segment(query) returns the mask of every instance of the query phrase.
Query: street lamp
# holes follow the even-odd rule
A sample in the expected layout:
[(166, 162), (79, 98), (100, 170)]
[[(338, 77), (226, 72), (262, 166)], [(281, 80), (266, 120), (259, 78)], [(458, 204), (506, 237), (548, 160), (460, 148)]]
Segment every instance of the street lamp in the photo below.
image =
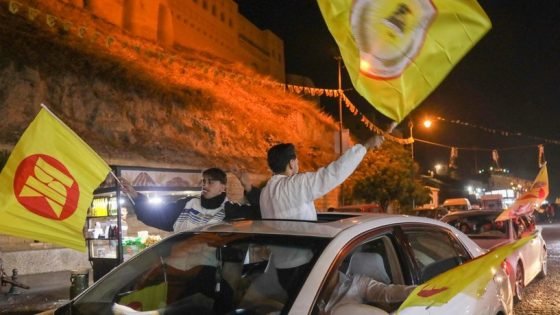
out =
[[(414, 162), (414, 142), (413, 129), (414, 125), (412, 119), (413, 118), (409, 118), (408, 125), (409, 129), (409, 133), (411, 140), (412, 138), (411, 147), (411, 157)], [(432, 124), (432, 121), (429, 119), (427, 118), (423, 120), (422, 125), (427, 129), (431, 128)]]

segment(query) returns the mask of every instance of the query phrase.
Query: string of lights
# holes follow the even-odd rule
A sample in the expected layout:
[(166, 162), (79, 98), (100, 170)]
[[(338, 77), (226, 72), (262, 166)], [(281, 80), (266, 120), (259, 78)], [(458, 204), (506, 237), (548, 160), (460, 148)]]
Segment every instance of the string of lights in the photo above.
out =
[(560, 140), (549, 139), (530, 135), (527, 135), (517, 131), (509, 131), (491, 128), (459, 120), (452, 120), (446, 119), (442, 117), (436, 117), (436, 120), (445, 122), (464, 126), (474, 128), (493, 134), (498, 134), (504, 136), (515, 136), (524, 137), (546, 143), (555, 144), (560, 144)]
[[(416, 138), (400, 138), (392, 136), (388, 140), (403, 144), (410, 144), (415, 141), (442, 147), (451, 148), (456, 148), (461, 150), (482, 151), (493, 151), (497, 150), (504, 151), (531, 148), (536, 147), (543, 143), (554, 144), (560, 144), (560, 140), (549, 139), (525, 134), (517, 131), (509, 131), (491, 128), (459, 120), (451, 120), (439, 116), (434, 119), (439, 121), (475, 128), (493, 134), (498, 134), (504, 136), (515, 136), (524, 137), (539, 141), (539, 144), (512, 147), (498, 148), (459, 147), (448, 145), (440, 144)], [(364, 115), (357, 108), (350, 100), (343, 91), (339, 91), (330, 89), (314, 88), (285, 84), (284, 89), (288, 91), (299, 94), (306, 94), (316, 96), (339, 97), (339, 93), (341, 94), (345, 105), (350, 112), (355, 116), (360, 115), (361, 117), (360, 121), (369, 129), (374, 132), (379, 134), (383, 133), (382, 129), (373, 123)]]
[(460, 150), (467, 151), (486, 151), (490, 152), (495, 150), (502, 151), (520, 150), (521, 149), (534, 148), (539, 146), (539, 144), (529, 145), (511, 147), (493, 148), (470, 147), (459, 147), (442, 144), (425, 140), (417, 138), (413, 138), (415, 142), (425, 143), (431, 145), (447, 148), (451, 149), (452, 148), (456, 148)]

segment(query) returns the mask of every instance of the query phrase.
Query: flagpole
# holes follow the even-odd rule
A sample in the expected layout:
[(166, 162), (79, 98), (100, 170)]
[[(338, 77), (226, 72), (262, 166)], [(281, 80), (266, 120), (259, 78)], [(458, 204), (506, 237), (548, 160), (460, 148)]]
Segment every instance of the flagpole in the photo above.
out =
[[(121, 181), (120, 180), (113, 171), (112, 169), (110, 172), (110, 173), (117, 182), (121, 187), (124, 187)], [(129, 199), (133, 206), (135, 206), (135, 203), (133, 199), (127, 191), (123, 190), (122, 191)]]

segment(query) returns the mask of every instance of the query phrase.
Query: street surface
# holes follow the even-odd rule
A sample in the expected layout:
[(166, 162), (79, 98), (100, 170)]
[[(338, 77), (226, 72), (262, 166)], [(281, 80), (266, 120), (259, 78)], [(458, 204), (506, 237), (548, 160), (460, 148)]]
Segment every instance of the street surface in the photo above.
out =
[(543, 279), (536, 279), (525, 288), (525, 299), (514, 306), (514, 310), (515, 314), (529, 315), (532, 314), (546, 315), (551, 314), (560, 314), (560, 222), (552, 224), (542, 224), (543, 230), (543, 236), (547, 244), (548, 252), (548, 276)]

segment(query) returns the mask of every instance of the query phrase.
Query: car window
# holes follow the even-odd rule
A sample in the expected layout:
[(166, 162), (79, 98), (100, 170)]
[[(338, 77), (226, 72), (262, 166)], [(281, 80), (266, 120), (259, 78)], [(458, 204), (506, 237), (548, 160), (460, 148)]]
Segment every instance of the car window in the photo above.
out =
[[(401, 266), (390, 234), (385, 234), (358, 243), (343, 255), (334, 264), (335, 268), (327, 275), (325, 284), (322, 288), (318, 300), (313, 310), (313, 314), (320, 314), (332, 312), (340, 302), (349, 299), (356, 299), (355, 295), (361, 290), (356, 287), (357, 281), (368, 281), (372, 278), (376, 282), (381, 282), (385, 284), (405, 284)], [(395, 311), (398, 307), (400, 303), (389, 303), (385, 301), (380, 301), (368, 304), (387, 312)]]
[[(151, 247), (119, 266), (116, 270), (100, 280), (88, 291), (77, 298), (72, 308), (72, 314), (112, 314), (111, 308), (125, 309), (130, 308), (141, 311), (160, 310), (160, 313), (195, 314), (229, 314), (242, 309), (248, 314), (266, 314), (270, 312), (280, 312), (291, 303), (279, 282), (276, 270), (269, 262), (273, 248), (288, 248), (307, 252), (312, 256), (310, 264), (313, 265), (330, 239), (278, 235), (269, 235), (204, 232), (206, 233), (183, 233), (175, 235)], [(306, 273), (294, 280), (303, 283), (307, 277)]]
[(441, 273), (461, 264), (471, 257), (461, 243), (450, 233), (444, 230), (437, 230), (425, 228), (407, 228), (402, 230), (407, 238), (413, 253), (413, 258), (419, 270), (420, 282), (422, 283)]
[(500, 213), (492, 213), (488, 214), (457, 216), (446, 219), (446, 222), (458, 229), (472, 238), (486, 238), (490, 239), (497, 238), (508, 238), (509, 232), (509, 221), (494, 221)]

